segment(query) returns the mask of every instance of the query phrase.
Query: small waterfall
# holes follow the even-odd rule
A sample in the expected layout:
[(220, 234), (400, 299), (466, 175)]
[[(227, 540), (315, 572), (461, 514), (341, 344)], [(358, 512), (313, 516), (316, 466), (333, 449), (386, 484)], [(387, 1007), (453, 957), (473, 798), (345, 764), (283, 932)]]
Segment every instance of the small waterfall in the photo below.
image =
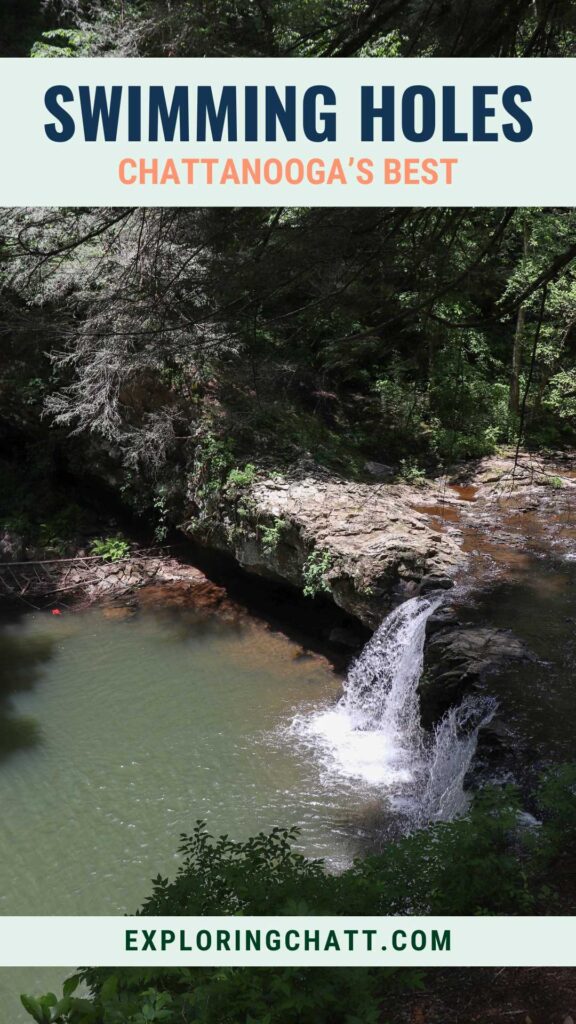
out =
[(328, 779), (336, 772), (340, 778), (383, 788), (392, 800), (418, 821), (448, 819), (464, 811), (468, 803), (462, 784), (475, 752), (479, 729), (494, 716), (496, 705), (490, 698), (468, 698), (447, 713), (433, 734), (426, 734), (420, 723), (418, 685), (422, 671), (427, 620), (443, 601), (443, 594), (412, 598), (396, 608), (383, 622), (350, 669), (344, 685), (344, 694), (336, 707), (296, 718), (292, 725), (293, 731), (319, 751)]
[(414, 598), (403, 603), (385, 619), (350, 670), (344, 686), (344, 694), (341, 704), (356, 728), (364, 730), (376, 729), (385, 734), (390, 744), (414, 753), (419, 750), (422, 740), (417, 689), (423, 666), (424, 646), (427, 620), (441, 603), (441, 598)]
[(497, 709), (497, 701), (489, 697), (465, 697), (461, 704), (449, 710), (436, 728), (430, 748), (428, 777), (425, 791), (421, 803), (421, 817), (425, 820), (450, 820), (465, 812), (468, 802), (464, 788), (464, 780), (475, 753), (480, 729), (491, 721)]

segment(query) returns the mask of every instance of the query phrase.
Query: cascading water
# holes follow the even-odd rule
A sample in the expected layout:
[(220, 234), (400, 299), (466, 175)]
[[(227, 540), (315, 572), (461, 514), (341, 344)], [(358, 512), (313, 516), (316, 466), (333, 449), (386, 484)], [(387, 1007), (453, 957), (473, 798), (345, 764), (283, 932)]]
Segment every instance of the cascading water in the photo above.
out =
[(475, 753), (480, 729), (491, 721), (497, 708), (497, 701), (489, 697), (467, 697), (457, 706), (450, 709), (436, 728), (430, 748), (428, 761), (429, 765), (427, 782), (420, 806), (420, 814), (423, 819), (450, 820), (465, 811), (468, 803), (464, 787), (464, 780)]
[(420, 725), (418, 685), (422, 671), (427, 620), (442, 603), (443, 594), (410, 599), (402, 604), (385, 619), (351, 668), (345, 683), (343, 696), (335, 707), (295, 718), (292, 728), (304, 741), (313, 744), (320, 754), (328, 775), (336, 771), (341, 777), (385, 789), (387, 796), (400, 808), (419, 820), (446, 819), (461, 813), (468, 804), (462, 784), (475, 752), (479, 729), (494, 715), (495, 702), (488, 698), (466, 698), (460, 706), (449, 711), (431, 736)]

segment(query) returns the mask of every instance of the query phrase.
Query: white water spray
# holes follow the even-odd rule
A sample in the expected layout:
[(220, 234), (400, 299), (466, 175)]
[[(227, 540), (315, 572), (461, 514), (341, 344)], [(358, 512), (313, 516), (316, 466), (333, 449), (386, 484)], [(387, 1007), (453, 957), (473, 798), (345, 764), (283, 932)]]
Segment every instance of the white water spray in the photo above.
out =
[(493, 717), (496, 703), (488, 698), (466, 698), (460, 706), (449, 711), (431, 736), (420, 725), (418, 685), (422, 671), (427, 620), (442, 603), (443, 594), (409, 599), (392, 612), (383, 622), (351, 668), (344, 686), (344, 694), (335, 708), (296, 718), (293, 724), (294, 731), (319, 751), (328, 776), (336, 772), (341, 778), (383, 788), (390, 799), (419, 820), (448, 819), (464, 811), (468, 803), (462, 783), (474, 756), (479, 729)]
[(422, 819), (450, 820), (465, 811), (468, 803), (464, 787), (464, 780), (475, 753), (480, 729), (491, 721), (497, 708), (496, 700), (489, 697), (465, 697), (461, 704), (449, 710), (436, 728), (428, 757), (428, 776), (425, 790), (419, 807)]

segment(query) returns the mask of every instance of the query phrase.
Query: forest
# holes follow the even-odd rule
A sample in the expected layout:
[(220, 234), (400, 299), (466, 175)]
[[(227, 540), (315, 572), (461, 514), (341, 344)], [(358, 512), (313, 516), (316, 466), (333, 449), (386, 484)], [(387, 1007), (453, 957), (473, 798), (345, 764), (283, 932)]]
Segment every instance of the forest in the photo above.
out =
[[(508, 481), (536, 471), (539, 494), (512, 511), (535, 531), (515, 538), (514, 566), (536, 538), (536, 558), (525, 571), (538, 579), (543, 558), (572, 589), (569, 558), (539, 547), (542, 520), (569, 531), (570, 463), (576, 444), (576, 211), (571, 208), (188, 208), (0, 209), (0, 560), (70, 558), (80, 550), (114, 563), (127, 557), (137, 537), (157, 546), (186, 537), (205, 552), (218, 552), (249, 573), (285, 586), (304, 616), (337, 614), (332, 631), (373, 630), (398, 602), (444, 586), (462, 552), (448, 530), (409, 518), (450, 487), (482, 486), (495, 465)], [(141, 914), (574, 913), (575, 769), (561, 743), (541, 753), (535, 726), (521, 772), (510, 754), (495, 785), (487, 750), (477, 794), (464, 815), (433, 819), (335, 873), (320, 860), (304, 857), (290, 819), (249, 839), (214, 838), (201, 821), (184, 830), (175, 878), (158, 874)], [(32, 0), (4, 0), (0, 17), (0, 56), (62, 57), (575, 57), (575, 0)], [(535, 982), (528, 1013), (528, 981), (509, 975), (504, 989), (486, 972), (462, 971), (454, 981), (415, 969), (237, 969), (85, 970), (65, 983), (62, 995), (22, 996), (23, 1006), (38, 1024), (201, 1024), (449, 1024), (572, 1023), (576, 982), (554, 975)], [(318, 525), (328, 505), (354, 516), (375, 490), (379, 513), (409, 522), (398, 550), (347, 549), (338, 529)], [(549, 632), (549, 646), (533, 665), (562, 645), (572, 658), (571, 596), (557, 606), (566, 633)], [(558, 597), (546, 576), (547, 589), (526, 599), (528, 619)], [(485, 533), (509, 515), (487, 497)], [(572, 659), (562, 663), (564, 687), (574, 678)], [(570, 721), (572, 695), (553, 714)], [(528, 814), (540, 824), (522, 831), (518, 822)], [(516, 612), (496, 624), (518, 626)], [(425, 682), (438, 669), (425, 661)], [(447, 722), (433, 709), (431, 723)]]

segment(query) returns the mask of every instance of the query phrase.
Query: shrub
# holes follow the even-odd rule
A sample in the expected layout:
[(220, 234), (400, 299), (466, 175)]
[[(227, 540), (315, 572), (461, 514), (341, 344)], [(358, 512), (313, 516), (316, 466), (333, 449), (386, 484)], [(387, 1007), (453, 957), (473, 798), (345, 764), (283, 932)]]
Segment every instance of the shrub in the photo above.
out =
[[(274, 829), (243, 842), (211, 837), (202, 821), (181, 843), (182, 862), (173, 881), (158, 875), (140, 913), (144, 915), (283, 915), (512, 914), (533, 912), (550, 899), (551, 864), (572, 846), (576, 833), (576, 765), (567, 765), (545, 775), (537, 796), (544, 820), (536, 830), (520, 825), (520, 797), (515, 787), (487, 788), (476, 800), (466, 818), (438, 824), (388, 844), (383, 853), (360, 860), (339, 875), (327, 872), (322, 861), (306, 859), (293, 848), (298, 830)], [(421, 973), (411, 968), (217, 968), (88, 968), (67, 981), (61, 1002), (51, 994), (39, 1000), (23, 997), (24, 1006), (39, 1024), (140, 1024), (156, 1022), (198, 1024), (282, 1024), (297, 1020), (301, 1024), (376, 1024), (381, 1020), (381, 999), (401, 989), (421, 986)], [(78, 999), (74, 994), (80, 979), (89, 985), (90, 999)]]
[(332, 566), (332, 555), (328, 549), (315, 549), (308, 557), (303, 567), (302, 571), (304, 584), (303, 589), (304, 596), (314, 597), (321, 592), (330, 592), (330, 587), (326, 575)]
[(252, 464), (247, 464), (242, 469), (237, 467), (233, 468), (228, 475), (225, 488), (229, 491), (233, 491), (245, 488), (251, 485), (254, 481), (256, 477), (256, 467)]
[(408, 483), (419, 485), (425, 480), (425, 471), (419, 467), (417, 461), (412, 458), (403, 458), (400, 462), (400, 470), (399, 475), (402, 480)]
[(104, 561), (115, 562), (128, 557), (130, 553), (130, 544), (120, 534), (113, 537), (96, 539), (91, 542), (90, 549), (92, 554), (98, 556), (102, 557)]
[(191, 492), (200, 503), (208, 509), (211, 504), (219, 499), (225, 482), (231, 471), (233, 464), (233, 447), (231, 441), (219, 437), (209, 431), (199, 440), (194, 455), (193, 471), (190, 482)]
[(271, 526), (260, 526), (260, 534), (263, 550), (268, 554), (272, 554), (276, 549), (287, 526), (286, 521), (280, 518), (276, 518)]
[(561, 477), (556, 475), (552, 475), (545, 478), (545, 484), (553, 489), (559, 490), (564, 488), (564, 483)]

